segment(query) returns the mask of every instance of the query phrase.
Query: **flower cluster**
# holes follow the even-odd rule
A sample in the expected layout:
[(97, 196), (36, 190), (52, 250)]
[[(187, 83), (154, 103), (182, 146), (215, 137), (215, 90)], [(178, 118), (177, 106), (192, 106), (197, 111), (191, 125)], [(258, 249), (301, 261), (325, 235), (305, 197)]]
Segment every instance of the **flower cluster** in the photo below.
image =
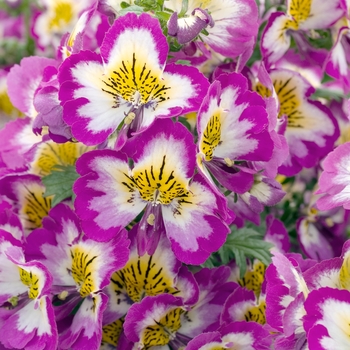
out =
[(350, 89), (350, 4), (342, 0), (325, 1), (185, 0), (74, 0), (5, 1), (0, 7), (2, 42), (0, 46), (0, 315), (0, 349), (184, 350), (249, 349), (348, 349), (350, 345), (350, 243), (348, 231), (350, 202), (349, 95)]

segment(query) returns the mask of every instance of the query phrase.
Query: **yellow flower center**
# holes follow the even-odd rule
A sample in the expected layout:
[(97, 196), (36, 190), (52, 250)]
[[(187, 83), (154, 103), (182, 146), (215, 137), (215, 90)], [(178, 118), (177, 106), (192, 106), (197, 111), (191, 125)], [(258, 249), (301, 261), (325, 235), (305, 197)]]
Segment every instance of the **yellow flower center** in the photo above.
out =
[(340, 270), (339, 275), (339, 277), (341, 288), (346, 289), (350, 291), (350, 253), (346, 253), (344, 257), (343, 263)]
[(29, 290), (28, 291), (28, 295), (30, 299), (34, 299), (38, 297), (39, 291), (39, 277), (35, 274), (33, 274), (30, 270), (29, 272), (19, 267), (18, 266), (21, 281), (24, 285), (28, 286)]
[(95, 148), (86, 146), (80, 143), (72, 142), (68, 142), (59, 144), (52, 141), (49, 141), (42, 144), (38, 147), (37, 157), (32, 164), (32, 171), (36, 174), (43, 176), (50, 174), (53, 168), (57, 165), (61, 165), (65, 166), (70, 165), (74, 165), (77, 159), (84, 153)]
[(146, 201), (153, 202), (159, 204), (170, 204), (174, 198), (182, 198), (183, 200), (189, 196), (189, 192), (187, 189), (187, 183), (185, 180), (178, 177), (174, 174), (176, 171), (167, 165), (166, 156), (164, 154), (162, 161), (154, 160), (154, 164), (151, 164), (147, 167), (134, 170), (133, 174), (132, 185), (129, 180), (128, 185), (138, 190), (142, 199)]
[(248, 323), (248, 321), (253, 321), (263, 325), (266, 323), (266, 318), (265, 313), (266, 307), (266, 303), (267, 302), (263, 301), (257, 306), (254, 306), (250, 308), (249, 309), (245, 314), (245, 319)]
[(24, 228), (29, 231), (38, 228), (42, 226), (42, 219), (47, 216), (51, 208), (51, 204), (52, 196), (44, 197), (44, 189), (36, 184), (32, 184), (34, 185), (29, 185), (24, 188), (22, 208), (21, 211), (21, 215), (24, 219)]
[(160, 77), (161, 71), (148, 66), (141, 60), (137, 59), (134, 52), (131, 60), (122, 60), (120, 66), (108, 74), (107, 80), (103, 80), (106, 86), (106, 88), (102, 90), (115, 96), (117, 105), (118, 106), (118, 98), (121, 97), (124, 101), (128, 101), (136, 108), (146, 104), (151, 101), (160, 102), (169, 99), (168, 93), (169, 87), (162, 83)]
[(161, 320), (154, 325), (147, 327), (144, 331), (141, 340), (143, 344), (145, 349), (147, 349), (153, 346), (160, 346), (168, 344), (171, 340), (175, 338), (175, 334), (177, 330), (181, 327), (181, 322), (180, 317), (184, 310), (180, 308), (176, 308), (167, 313)]
[(213, 157), (213, 153), (216, 147), (220, 144), (221, 140), (221, 113), (217, 111), (210, 119), (203, 133), (202, 140), (200, 146), (200, 150), (205, 156), (205, 161), (210, 161)]
[(116, 348), (118, 341), (119, 337), (123, 328), (123, 322), (120, 318), (118, 320), (112, 323), (103, 326), (102, 331), (102, 344), (105, 343), (112, 345)]
[(238, 282), (241, 286), (246, 288), (246, 289), (254, 291), (255, 294), (257, 298), (258, 298), (261, 292), (261, 287), (264, 280), (264, 276), (266, 268), (266, 267), (263, 263), (259, 261), (255, 261), (252, 270), (247, 270), (243, 278), (239, 280), (238, 281)]
[(49, 29), (53, 29), (54, 28), (59, 29), (69, 24), (72, 20), (74, 15), (71, 3), (67, 2), (62, 2), (58, 1), (55, 6), (53, 10), (54, 15), (51, 19), (49, 23)]
[(91, 251), (86, 252), (82, 247), (76, 246), (71, 249), (72, 266), (71, 270), (72, 276), (74, 280), (77, 284), (79, 288), (80, 294), (82, 297), (86, 297), (92, 292), (96, 290), (96, 284), (93, 278), (93, 274), (96, 269), (97, 259), (96, 261), (97, 256)]
[(154, 259), (153, 255), (144, 254), (143, 256), (132, 259), (130, 259), (127, 265), (122, 269), (115, 272), (112, 276), (111, 281), (112, 287), (116, 294), (120, 295), (125, 287), (128, 296), (135, 302), (139, 302), (144, 296), (153, 296), (164, 293), (177, 294), (179, 291), (173, 288), (174, 283), (174, 279), (170, 276), (169, 272)]
[(303, 22), (309, 17), (311, 9), (311, 0), (291, 0), (289, 5), (288, 14), (293, 17), (293, 19), (297, 22), (298, 26), (301, 22)]

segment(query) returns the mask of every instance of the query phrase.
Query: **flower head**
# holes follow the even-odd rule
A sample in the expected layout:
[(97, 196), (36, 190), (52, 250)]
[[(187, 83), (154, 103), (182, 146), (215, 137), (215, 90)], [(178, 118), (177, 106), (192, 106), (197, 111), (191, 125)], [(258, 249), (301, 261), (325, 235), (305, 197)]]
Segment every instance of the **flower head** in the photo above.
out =
[(159, 241), (159, 235), (166, 234), (171, 242), (173, 251), (179, 260), (194, 263), (203, 262), (210, 254), (222, 245), (228, 232), (225, 220), (229, 220), (225, 212), (225, 202), (211, 190), (202, 177), (197, 175), (191, 180), (195, 167), (195, 147), (192, 136), (184, 126), (179, 123), (174, 123), (170, 120), (160, 120), (146, 131), (129, 141), (124, 149), (135, 164), (130, 168), (125, 153), (108, 150), (97, 150), (86, 153), (77, 162), (77, 170), (82, 177), (77, 180), (73, 188), (77, 195), (76, 206), (78, 214), (83, 220), (83, 228), (87, 235), (101, 241), (116, 235), (120, 229), (126, 226), (138, 215), (145, 210), (139, 226), (139, 238), (142, 242), (139, 253), (153, 253)]
[[(168, 49), (168, 45), (157, 20), (146, 14), (139, 16), (131, 12), (124, 16), (117, 19), (107, 33), (100, 49), (100, 55), (87, 51), (82, 51), (67, 58), (60, 67), (59, 77), (60, 87), (60, 98), (63, 104), (63, 118), (72, 128), (73, 137), (88, 145), (94, 145), (106, 141), (111, 134), (117, 132), (118, 136), (116, 143), (118, 150), (122, 147), (131, 133), (139, 132), (149, 127), (157, 117), (170, 117), (195, 110), (205, 92), (208, 85), (206, 78), (193, 67), (174, 65), (165, 66)], [(122, 123), (121, 130), (116, 131)]]

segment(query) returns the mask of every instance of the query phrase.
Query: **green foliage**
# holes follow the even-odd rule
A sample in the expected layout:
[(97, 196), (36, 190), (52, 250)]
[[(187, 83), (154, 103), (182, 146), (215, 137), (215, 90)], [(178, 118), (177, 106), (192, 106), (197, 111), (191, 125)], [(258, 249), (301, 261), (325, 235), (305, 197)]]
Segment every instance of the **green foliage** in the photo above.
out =
[(219, 250), (217, 253), (212, 254), (210, 258), (202, 265), (206, 267), (214, 267), (220, 265), (226, 265), (233, 259), (235, 259), (236, 263), (240, 270), (240, 276), (243, 277), (246, 271), (247, 265), (247, 259), (252, 258), (252, 259), (256, 258), (266, 265), (269, 265), (271, 261), (271, 256), (270, 249), (274, 245), (263, 240), (263, 235), (252, 228), (245, 227), (240, 229), (232, 229), (231, 233), (229, 234), (225, 243)]
[(9, 38), (7, 39), (2, 39), (0, 43), (0, 67), (3, 67), (18, 63), (20, 63), (22, 58), (30, 55), (28, 50), (29, 48), (26, 43), (21, 42), (16, 39)]
[(182, 124), (191, 132), (192, 132), (192, 128), (190, 124), (185, 117), (180, 117), (182, 116), (178, 117), (178, 121)]
[(330, 51), (333, 45), (333, 41), (331, 33), (329, 29), (324, 29), (326, 30), (312, 30), (310, 35), (309, 35), (308, 39), (311, 45), (316, 48), (322, 48), (328, 50), (326, 51)]
[(19, 17), (23, 15), (25, 27), (25, 40), (20, 41), (16, 38), (3, 38), (0, 41), (0, 68), (12, 65), (20, 62), (23, 57), (33, 56), (35, 51), (35, 42), (31, 34), (31, 26), (30, 22), (32, 17), (32, 6), (37, 4), (35, 1), (23, 0), (19, 6), (12, 9), (4, 0), (0, 0), (0, 10), (4, 10), (11, 16)]
[(53, 207), (65, 199), (73, 197), (73, 193), (72, 188), (75, 181), (79, 176), (75, 170), (75, 166), (69, 165), (65, 166), (61, 165), (56, 165), (50, 174), (42, 178), (42, 181), (46, 188), (45, 192), (44, 197), (47, 197), (53, 195), (52, 206)]
[(344, 94), (340, 91), (333, 90), (329, 89), (317, 89), (313, 95), (310, 97), (315, 100), (321, 98), (329, 100), (335, 100), (339, 102), (341, 102), (343, 98), (345, 98)]
[(139, 6), (135, 5), (131, 5), (123, 8), (123, 9), (119, 11), (119, 15), (122, 16), (129, 12), (132, 12), (137, 14), (138, 15), (142, 14), (143, 12), (143, 8)]
[(176, 63), (177, 64), (189, 66), (191, 66), (191, 62), (188, 60), (177, 60)]

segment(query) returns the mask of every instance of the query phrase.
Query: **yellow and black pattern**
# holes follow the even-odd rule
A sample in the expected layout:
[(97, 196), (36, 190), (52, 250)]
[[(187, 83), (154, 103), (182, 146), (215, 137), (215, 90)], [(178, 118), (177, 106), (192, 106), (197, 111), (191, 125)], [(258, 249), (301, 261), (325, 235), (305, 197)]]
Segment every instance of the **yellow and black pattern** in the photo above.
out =
[(19, 267), (18, 266), (20, 278), (23, 284), (29, 287), (28, 294), (28, 295), (30, 299), (34, 299), (38, 297), (39, 293), (39, 277), (35, 274), (33, 274), (30, 270), (29, 272)]
[(344, 260), (339, 273), (339, 277), (341, 288), (345, 289), (350, 290), (350, 254), (348, 253), (344, 255)]
[(54, 15), (49, 22), (49, 29), (58, 29), (62, 27), (63, 26), (65, 26), (71, 22), (74, 16), (73, 12), (72, 3), (70, 2), (60, 1), (56, 1), (55, 7), (54, 7), (53, 11)]
[(308, 128), (309, 123), (308, 118), (304, 113), (302, 109), (303, 99), (298, 90), (298, 85), (303, 83), (298, 79), (294, 77), (281, 76), (278, 78), (273, 80), (273, 84), (275, 88), (278, 98), (280, 105), (279, 117), (286, 115), (288, 119), (287, 120), (287, 124), (288, 128)]
[(38, 146), (37, 155), (31, 166), (34, 173), (41, 176), (45, 176), (51, 173), (52, 169), (57, 165), (67, 166), (68, 165), (75, 165), (76, 160), (84, 153), (95, 148), (96, 147), (89, 147), (77, 142), (68, 142), (60, 144), (56, 143), (52, 141), (48, 141)]
[(162, 83), (159, 74), (161, 73), (159, 69), (152, 69), (152, 67), (148, 67), (147, 64), (137, 59), (135, 53), (133, 53), (131, 61), (127, 60), (122, 60), (118, 68), (111, 73), (107, 81), (103, 80), (107, 88), (102, 90), (115, 96), (117, 103), (119, 97), (126, 101), (132, 103), (136, 108), (146, 104), (151, 101), (161, 102), (170, 98), (168, 92), (170, 88)]
[(51, 208), (51, 204), (52, 196), (44, 197), (44, 187), (40, 186), (34, 183), (32, 184), (28, 184), (23, 187), (21, 194), (23, 197), (22, 201), (22, 205), (20, 215), (23, 221), (24, 228), (27, 233), (33, 230), (42, 226), (42, 219), (47, 216)]
[(105, 343), (109, 344), (113, 346), (117, 346), (118, 341), (123, 328), (123, 319), (119, 319), (114, 322), (103, 326), (102, 331), (102, 344)]
[(254, 292), (257, 298), (258, 298), (261, 292), (261, 287), (264, 280), (264, 278), (266, 267), (263, 263), (259, 261), (255, 261), (253, 267), (253, 269), (249, 270), (247, 270), (243, 278), (238, 280), (238, 283), (243, 287)]
[(180, 317), (184, 310), (180, 308), (175, 308), (169, 312), (158, 322), (155, 321), (157, 325), (148, 326), (144, 331), (141, 338), (141, 341), (144, 346), (144, 349), (148, 349), (154, 346), (160, 346), (168, 344), (170, 340), (174, 338), (176, 332), (181, 326), (181, 321)]
[(288, 14), (292, 16), (295, 21), (299, 24), (303, 22), (310, 16), (311, 8), (311, 0), (289, 0), (289, 5)]
[(268, 98), (272, 96), (272, 91), (269, 89), (264, 85), (259, 82), (256, 85), (255, 83), (254, 89), (259, 95), (265, 98)]
[(163, 204), (170, 204), (174, 198), (180, 198), (184, 200), (189, 196), (189, 192), (187, 189), (188, 182), (180, 178), (174, 174), (175, 170), (170, 166), (168, 166), (166, 155), (163, 155), (161, 162), (157, 161), (150, 165), (146, 168), (139, 170), (138, 169), (133, 172), (133, 181), (137, 188), (142, 199), (148, 201)]
[(202, 140), (200, 146), (201, 151), (205, 156), (205, 161), (210, 161), (213, 157), (213, 153), (216, 147), (220, 144), (221, 140), (221, 114), (218, 112), (213, 115), (210, 119), (203, 133)]
[(96, 283), (93, 279), (93, 275), (97, 268), (96, 266), (98, 262), (98, 256), (91, 251), (87, 251), (82, 247), (76, 246), (71, 249), (72, 266), (71, 271), (72, 276), (79, 287), (81, 296), (84, 297), (88, 296), (91, 292), (95, 291), (97, 287)]
[(257, 306), (254, 306), (248, 309), (244, 316), (246, 321), (253, 321), (263, 325), (266, 323), (266, 318), (265, 313), (266, 307), (266, 303), (267, 302), (263, 301)]
[(7, 116), (14, 118), (19, 117), (23, 117), (23, 113), (21, 112), (12, 104), (8, 94), (7, 89), (0, 89), (0, 113), (4, 113)]
[(279, 116), (286, 115), (288, 116), (288, 126), (290, 122), (290, 117), (295, 123), (299, 117), (298, 117), (300, 112), (297, 110), (300, 106), (302, 102), (299, 97), (297, 93), (297, 85), (295, 81), (290, 77), (287, 79), (282, 79), (284, 78), (274, 80), (273, 84), (280, 103), (280, 109)]
[(130, 259), (127, 265), (122, 269), (117, 271), (112, 275), (111, 280), (112, 289), (113, 289), (117, 296), (117, 303), (121, 303), (121, 298), (118, 298), (124, 291), (128, 294), (129, 298), (135, 302), (139, 302), (144, 296), (153, 296), (164, 293), (169, 293), (175, 295), (179, 293), (180, 291), (174, 288), (174, 279), (162, 264), (152, 255), (145, 254), (141, 257), (137, 257), (137, 259)]

